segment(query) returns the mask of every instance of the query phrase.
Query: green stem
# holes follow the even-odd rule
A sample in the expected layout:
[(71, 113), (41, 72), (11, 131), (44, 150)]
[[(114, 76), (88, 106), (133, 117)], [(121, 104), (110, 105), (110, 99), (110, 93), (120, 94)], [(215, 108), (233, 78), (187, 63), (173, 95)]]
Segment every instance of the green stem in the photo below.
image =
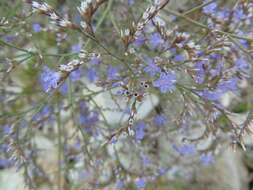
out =
[[(103, 14), (99, 20), (96, 26), (96, 29), (99, 29), (104, 20), (108, 14), (109, 10), (110, 11), (113, 1), (114, 0), (110, 0), (107, 6), (105, 12), (104, 10)], [(89, 44), (91, 39), (88, 39), (84, 47), (85, 49)]]
[(1, 43), (6, 46), (19, 50), (23, 52), (26, 52), (28, 54), (35, 55), (36, 53), (30, 51), (19, 47), (13, 44), (11, 44), (2, 40), (0, 40), (0, 44)]
[[(10, 47), (26, 53), (27, 54), (33, 55), (33, 56), (37, 55), (48, 56), (63, 57), (71, 56), (79, 54), (77, 53), (79, 52), (74, 52), (61, 54), (45, 53), (38, 54), (40, 53), (37, 52), (33, 52), (22, 48), (15, 45), (2, 40), (0, 40), (0, 43), (8, 47)], [(20, 54), (22, 55), (18, 55), (17, 57), (21, 56), (25, 56), (25, 54)]]
[(211, 0), (207, 2), (193, 8), (185, 12), (184, 15), (186, 15), (196, 11), (214, 2), (215, 2), (215, 0)]
[(91, 157), (87, 148), (88, 143), (87, 139), (88, 140), (85, 133), (84, 133), (83, 129), (76, 121), (76, 117), (74, 113), (75, 113), (74, 100), (72, 88), (72, 84), (69, 78), (68, 79), (68, 88), (69, 86), (68, 95), (68, 100), (70, 104), (71, 112), (71, 118), (72, 116), (74, 126), (77, 127), (81, 134), (83, 141), (84, 145), (83, 147), (84, 151), (82, 152), (85, 152), (88, 156), (90, 159)]
[[(178, 17), (179, 18), (183, 19), (189, 22), (190, 23), (194, 24), (194, 25), (199, 27), (202, 28), (207, 29), (205, 30), (211, 31), (212, 29), (205, 25), (197, 21), (185, 16), (184, 14), (181, 14), (175, 11), (169, 9), (165, 9), (167, 10), (163, 10), (166, 12), (173, 15)], [(216, 30), (217, 33), (229, 36), (234, 38), (247, 40), (249, 41), (253, 41), (253, 38), (246, 37), (242, 36), (227, 32), (219, 30)]]
[(253, 50), (248, 50), (246, 49), (232, 37), (230, 36), (228, 36), (229, 40), (233, 43), (242, 51), (247, 54), (249, 54), (253, 52)]
[[(57, 115), (57, 128), (58, 132), (57, 136), (58, 142), (58, 175), (57, 173), (58, 181), (58, 190), (61, 190), (61, 161), (62, 147), (61, 138), (62, 134), (61, 127), (60, 109), (60, 107), (59, 109)], [(60, 106), (59, 104), (58, 106), (59, 108)]]

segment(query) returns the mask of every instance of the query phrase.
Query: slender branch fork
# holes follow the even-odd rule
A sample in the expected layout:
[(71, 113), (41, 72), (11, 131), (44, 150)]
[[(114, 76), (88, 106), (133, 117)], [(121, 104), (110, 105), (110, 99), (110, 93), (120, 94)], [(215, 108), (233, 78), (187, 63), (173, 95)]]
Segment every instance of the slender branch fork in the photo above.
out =
[[(253, 38), (242, 36), (227, 32), (220, 30), (215, 30), (216, 32), (220, 34), (225, 35), (229, 38), (231, 42), (235, 44), (237, 46), (244, 52), (248, 54), (253, 53), (253, 50), (248, 50), (242, 47), (235, 39), (241, 39), (251, 41), (253, 41)], [(188, 14), (193, 11), (190, 10), (183, 14), (181, 14), (175, 11), (168, 9), (164, 10), (165, 12), (169, 14), (171, 14), (177, 17), (185, 20), (190, 23), (195, 25), (196, 26), (207, 30), (208, 31), (214, 30), (205, 25), (201, 23), (186, 16), (184, 16)], [(204, 5), (198, 7), (198, 8), (202, 8), (203, 6)], [(194, 8), (194, 12), (196, 9), (196, 8)], [(207, 5), (206, 3), (205, 5)]]

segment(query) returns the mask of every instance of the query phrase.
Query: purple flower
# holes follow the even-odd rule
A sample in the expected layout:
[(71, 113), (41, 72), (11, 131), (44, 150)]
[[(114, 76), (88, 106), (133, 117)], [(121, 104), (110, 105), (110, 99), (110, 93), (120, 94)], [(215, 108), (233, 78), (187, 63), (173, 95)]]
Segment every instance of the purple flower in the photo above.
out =
[(135, 131), (136, 136), (136, 140), (142, 140), (146, 134), (145, 133), (144, 128), (145, 130), (146, 126), (144, 122), (141, 122), (137, 124)]
[(146, 165), (150, 163), (150, 159), (148, 157), (144, 157), (142, 160), (142, 162), (145, 166)]
[(135, 4), (137, 2), (134, 0), (128, 0), (128, 4), (131, 5)]
[(52, 108), (48, 107), (50, 106), (47, 106), (43, 107), (43, 108), (40, 113), (36, 114), (34, 118), (33, 117), (33, 121), (38, 121), (45, 117), (46, 117), (53, 111)]
[(5, 125), (2, 130), (5, 134), (10, 134), (11, 132), (11, 126), (7, 125)]
[(163, 115), (157, 115), (155, 119), (155, 125), (157, 126), (161, 126), (166, 124), (166, 120)]
[(42, 29), (40, 24), (36, 23), (32, 25), (32, 28), (34, 32), (40, 32)]
[[(215, 13), (215, 10), (218, 4), (215, 2), (212, 3), (204, 7), (203, 8), (203, 12), (209, 14)], [(205, 2), (207, 2), (206, 0)]]
[(10, 147), (8, 143), (8, 145), (6, 144), (2, 144), (4, 145), (0, 146), (0, 150), (6, 152), (8, 151)]
[(234, 91), (238, 90), (237, 86), (238, 82), (238, 79), (237, 78), (233, 78), (228, 81), (222, 82), (224, 83), (219, 84), (217, 88), (224, 92), (228, 90), (230, 90)]
[(157, 72), (160, 72), (160, 68), (153, 62), (154, 61), (150, 59), (147, 61), (148, 67), (147, 65), (144, 69), (145, 72), (149, 72), (153, 77)]
[(138, 179), (135, 183), (137, 189), (141, 189), (144, 188), (147, 182), (148, 181), (144, 178), (139, 178), (141, 179)]
[(185, 61), (186, 60), (186, 56), (183, 54), (177, 54), (173, 56), (173, 60), (177, 62)]
[(3, 38), (9, 42), (11, 43), (15, 40), (13, 38), (7, 35), (4, 35)]
[(237, 58), (236, 65), (237, 69), (238, 69), (246, 73), (250, 72), (249, 71), (249, 62), (244, 60), (243, 58), (239, 58), (238, 60)]
[(99, 65), (100, 63), (100, 62), (99, 58), (93, 58), (93, 60), (92, 58), (90, 62), (94, 65)]
[(83, 73), (82, 69), (80, 68), (76, 70), (72, 72), (71, 72), (70, 76), (73, 81), (75, 81), (80, 80), (81, 76)]
[(204, 98), (209, 99), (207, 100), (215, 101), (220, 99), (222, 94), (224, 93), (220, 90), (212, 91), (207, 90), (205, 91), (197, 92), (198, 94)]
[(210, 154), (205, 154), (201, 155), (199, 159), (200, 159), (200, 161), (204, 164), (214, 163), (215, 162), (213, 156)]
[(78, 149), (80, 149), (82, 146), (82, 142), (81, 141), (77, 141), (76, 143), (75, 141), (74, 147)]
[(114, 66), (109, 66), (107, 70), (108, 74), (108, 79), (110, 80), (114, 80), (118, 78), (118, 67)]
[(84, 126), (84, 130), (88, 133), (92, 133), (96, 131), (93, 130), (96, 124), (99, 120), (99, 115), (98, 111), (94, 110), (89, 110), (89, 108), (86, 103), (81, 103), (80, 105), (79, 103), (80, 110), (80, 114), (79, 123), (83, 125)]
[(166, 169), (164, 168), (159, 168), (159, 173), (160, 175), (164, 175), (166, 173)]
[(156, 33), (151, 34), (148, 39), (148, 43), (152, 46), (157, 47), (161, 47), (161, 45), (162, 45), (164, 41), (160, 35), (160, 34), (156, 32)]
[(172, 44), (168, 41), (167, 40), (164, 44), (164, 49), (168, 49), (171, 45)]
[(74, 52), (79, 52), (82, 48), (82, 44), (83, 43), (79, 42), (76, 44), (71, 46), (71, 51)]
[(9, 159), (4, 159), (6, 160), (0, 161), (0, 168), (4, 168), (8, 166), (11, 162)]
[(220, 90), (213, 91), (205, 90), (207, 91), (199, 92), (197, 93), (204, 98), (205, 98), (212, 101), (218, 100), (222, 97), (220, 96), (224, 93)]
[(129, 108), (125, 108), (124, 112), (123, 110), (124, 114), (130, 115), (131, 113), (131, 109)]
[(244, 15), (244, 11), (241, 9), (236, 8), (235, 10), (234, 8), (233, 21), (236, 22), (240, 22), (241, 19), (245, 19), (247, 17), (245, 13)]
[(119, 188), (123, 188), (125, 185), (123, 181), (119, 181), (116, 183), (116, 187)]
[(228, 18), (230, 15), (230, 10), (228, 9), (224, 10), (221, 10), (217, 12), (216, 13), (217, 17), (224, 20)]
[(88, 80), (89, 78), (90, 82), (94, 82), (96, 78), (97, 74), (97, 71), (94, 69), (89, 69), (87, 74), (88, 76)]
[(156, 87), (159, 87), (162, 93), (166, 93), (168, 91), (166, 90), (171, 90), (175, 88), (176, 79), (176, 75), (172, 73), (171, 74), (163, 73), (161, 74), (159, 79), (152, 84)]
[(58, 72), (54, 72), (50, 70), (47, 66), (44, 66), (43, 71), (44, 69), (44, 73), (41, 76), (42, 85), (43, 89), (46, 93), (50, 93), (52, 89), (52, 88), (56, 88), (58, 87), (58, 83), (60, 78), (60, 74)]
[(145, 43), (145, 39), (144, 35), (141, 34), (141, 36), (140, 34), (134, 42), (134, 45), (138, 47), (141, 47), (139, 46), (143, 45), (144, 41)]
[(68, 91), (68, 87), (66, 82), (64, 82), (60, 88), (59, 91), (64, 95), (66, 95)]
[(111, 140), (111, 141), (114, 145), (117, 141), (117, 137), (114, 136)]
[(188, 144), (184, 144), (183, 146), (178, 148), (176, 145), (173, 145), (173, 148), (177, 150), (180, 154), (182, 156), (191, 155), (195, 155), (196, 153), (195, 146)]

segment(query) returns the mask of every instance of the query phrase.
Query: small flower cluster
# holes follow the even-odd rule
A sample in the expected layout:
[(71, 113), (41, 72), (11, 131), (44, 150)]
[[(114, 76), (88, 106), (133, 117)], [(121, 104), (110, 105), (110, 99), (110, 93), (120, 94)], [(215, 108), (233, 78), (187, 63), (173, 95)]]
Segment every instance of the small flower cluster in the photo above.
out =
[(169, 0), (168, 0), (161, 3), (158, 1), (155, 2), (155, 4), (148, 8), (146, 10), (142, 15), (138, 22), (133, 24), (133, 28), (131, 31), (131, 33), (129, 29), (127, 29), (123, 32), (121, 32), (121, 37), (125, 45), (128, 46), (128, 44), (137, 39), (141, 34), (143, 29), (148, 23), (159, 11), (161, 9), (169, 3)]
[(55, 24), (61, 27), (72, 28), (74, 28), (74, 25), (69, 21), (65, 19), (60, 17), (51, 6), (44, 2), (32, 1), (28, 0), (28, 2), (32, 4), (33, 12), (38, 12), (42, 14), (48, 15), (50, 17), (52, 25), (53, 24)]

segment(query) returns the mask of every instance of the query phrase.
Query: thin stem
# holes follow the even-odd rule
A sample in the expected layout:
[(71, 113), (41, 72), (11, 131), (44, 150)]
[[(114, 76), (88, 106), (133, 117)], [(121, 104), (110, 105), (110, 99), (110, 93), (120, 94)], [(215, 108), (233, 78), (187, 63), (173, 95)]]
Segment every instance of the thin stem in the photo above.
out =
[(230, 36), (228, 36), (229, 40), (236, 45), (239, 49), (243, 51), (244, 53), (249, 54), (253, 52), (253, 50), (248, 50), (246, 49), (232, 37)]
[(111, 12), (110, 14), (110, 18), (114, 28), (118, 33), (120, 33), (120, 29), (119, 29), (113, 14)]
[(73, 95), (74, 95), (72, 90), (73, 90), (72, 84), (69, 78), (68, 81), (68, 88), (69, 86), (68, 95), (68, 100), (70, 104), (71, 112), (71, 118), (72, 116), (74, 126), (76, 126), (80, 132), (83, 139), (84, 144), (83, 148), (85, 153), (87, 154), (90, 159), (91, 157), (87, 148), (88, 143), (86, 134), (84, 133), (83, 129), (80, 125), (80, 124), (76, 122), (76, 117), (74, 113), (75, 113), (75, 108), (74, 99)]
[[(0, 40), (0, 44), (1, 43), (6, 46), (9, 47), (13, 48), (26, 53), (27, 54), (34, 55), (32, 56), (36, 55), (47, 56), (64, 57), (76, 55), (78, 54), (78, 52), (74, 52), (61, 54), (45, 53), (43, 53), (39, 54), (38, 52), (34, 52), (24, 49), (13, 44), (7, 42), (3, 40)], [(25, 54), (21, 54), (23, 55), (18, 55), (17, 57), (21, 56), (25, 56)]]
[[(96, 29), (100, 28), (101, 25), (105, 19), (108, 14), (109, 10), (110, 11), (113, 1), (114, 0), (110, 0), (107, 6), (105, 12), (104, 10), (103, 14), (99, 20), (96, 26)], [(85, 47), (87, 47), (90, 41), (90, 39), (88, 39), (85, 45)]]
[(60, 109), (60, 104), (58, 104), (58, 108), (59, 108), (57, 115), (57, 128), (58, 132), (57, 136), (58, 144), (58, 171), (57, 175), (58, 181), (57, 179), (58, 185), (58, 190), (61, 190), (61, 161), (62, 147), (61, 138), (62, 134), (61, 127)]
[(9, 43), (2, 40), (0, 40), (0, 44), (1, 43), (6, 46), (19, 50), (23, 52), (27, 52), (25, 53), (30, 54), (33, 55), (37, 53), (35, 53), (30, 51), (19, 47), (15, 45)]
[[(190, 23), (194, 24), (194, 25), (205, 29), (209, 31), (210, 31), (213, 29), (197, 21), (185, 16), (184, 14), (181, 14), (175, 11), (169, 9), (163, 10), (168, 13), (178, 17), (179, 18), (183, 19), (189, 22)], [(215, 30), (217, 33), (229, 36), (234, 38), (247, 40), (249, 41), (253, 41), (253, 38), (246, 37), (242, 36), (227, 32), (219, 30)]]
[(215, 0), (211, 0), (207, 2), (193, 8), (185, 12), (184, 15), (186, 15), (196, 11), (214, 2), (215, 2)]

